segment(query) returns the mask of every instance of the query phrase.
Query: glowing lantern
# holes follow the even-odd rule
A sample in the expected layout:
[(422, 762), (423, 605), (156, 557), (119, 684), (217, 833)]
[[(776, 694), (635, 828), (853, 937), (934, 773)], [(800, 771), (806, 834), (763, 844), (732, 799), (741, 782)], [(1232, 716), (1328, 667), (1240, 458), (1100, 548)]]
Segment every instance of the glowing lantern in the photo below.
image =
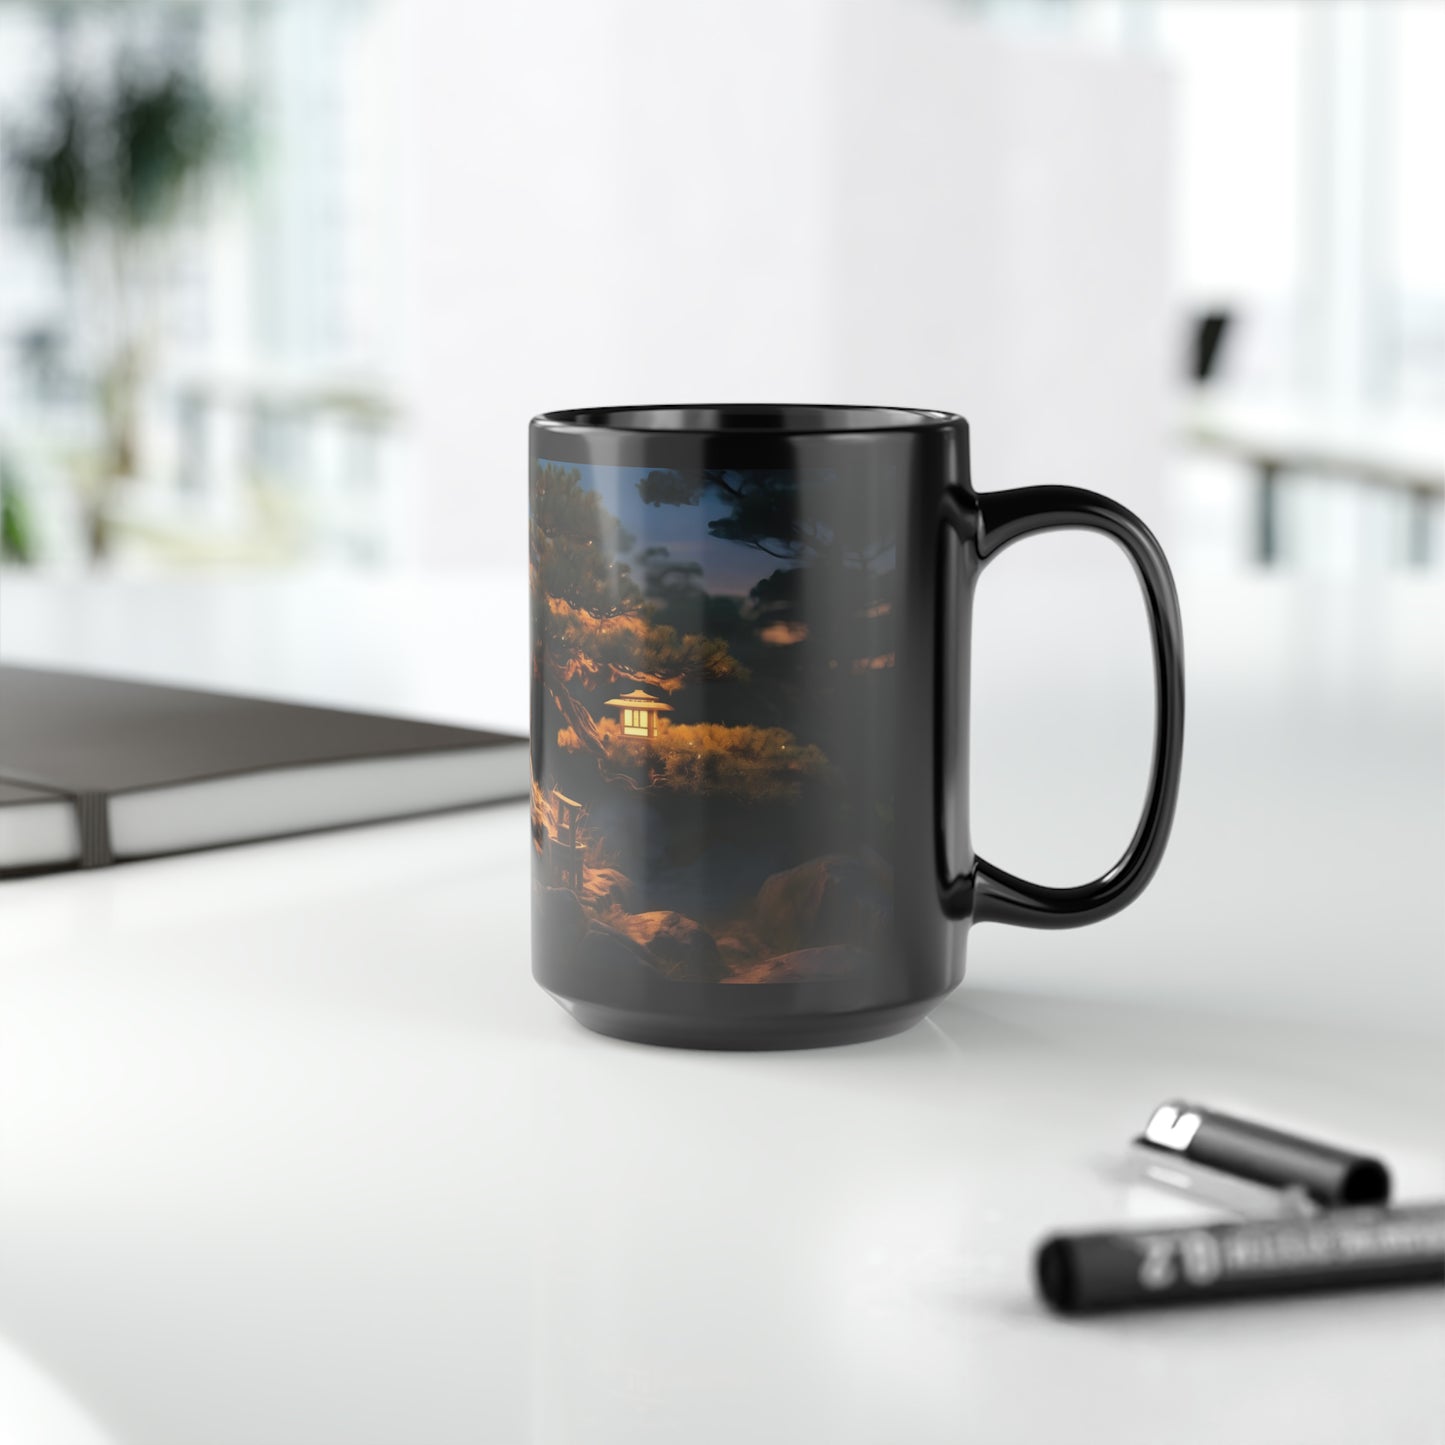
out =
[(605, 705), (619, 707), (624, 736), (643, 738), (656, 737), (658, 713), (673, 711), (669, 705), (640, 688), (608, 701)]

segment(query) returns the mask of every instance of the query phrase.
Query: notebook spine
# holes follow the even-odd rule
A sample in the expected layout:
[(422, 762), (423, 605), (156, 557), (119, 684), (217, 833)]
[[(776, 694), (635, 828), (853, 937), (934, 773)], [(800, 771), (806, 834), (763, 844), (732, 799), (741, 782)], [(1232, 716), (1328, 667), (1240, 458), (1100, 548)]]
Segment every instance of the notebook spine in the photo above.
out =
[(91, 868), (109, 865), (114, 861), (111, 846), (107, 795), (97, 792), (82, 792), (75, 795), (80, 837), (80, 868)]
[(111, 846), (108, 795), (97, 791), (76, 792), (59, 787), (51, 781), (8, 767), (0, 777), (0, 782), (13, 783), (42, 794), (50, 794), (58, 801), (68, 802), (75, 807), (79, 848), (78, 857), (61, 862), (31, 866), (24, 863), (9, 867), (0, 866), (0, 878), (24, 876), (34, 872), (50, 872), (70, 867), (89, 868), (109, 865), (115, 861)]

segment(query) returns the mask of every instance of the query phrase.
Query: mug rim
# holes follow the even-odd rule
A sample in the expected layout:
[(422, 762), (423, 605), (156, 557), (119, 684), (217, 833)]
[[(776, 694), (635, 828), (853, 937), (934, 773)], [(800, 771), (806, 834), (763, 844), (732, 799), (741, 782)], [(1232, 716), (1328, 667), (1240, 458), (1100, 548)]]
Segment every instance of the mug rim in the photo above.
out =
[(657, 437), (698, 436), (768, 438), (795, 436), (843, 436), (920, 433), (967, 424), (959, 414), (941, 410), (873, 405), (785, 403), (676, 403), (573, 408), (542, 413), (532, 418), (532, 427), (550, 432)]

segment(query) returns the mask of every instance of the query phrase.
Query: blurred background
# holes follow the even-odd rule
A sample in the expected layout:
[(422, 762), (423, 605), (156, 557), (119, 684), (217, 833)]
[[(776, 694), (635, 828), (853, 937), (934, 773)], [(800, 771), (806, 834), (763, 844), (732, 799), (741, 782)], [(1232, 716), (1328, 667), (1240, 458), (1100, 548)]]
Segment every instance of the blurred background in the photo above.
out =
[[(659, 1090), (654, 1059), (577, 1049), (526, 974), (526, 838), (521, 807), (0, 886), (0, 1442), (100, 1438), (10, 1425), (54, 1380), (125, 1441), (592, 1439), (731, 1439), (828, 1419), (834, 1438), (1090, 1438), (1208, 1440), (1439, 1440), (1438, 1331), (1384, 1303), (1205, 1321), (1086, 1336), (1030, 1323), (1020, 1301), (1026, 1235), (1116, 1210), (1096, 1159), (1175, 1090), (1384, 1152), (1409, 1195), (1442, 1194), (1436, 1113), (1445, 1000), (1445, 534), (1445, 0), (0, 0), (0, 659), (515, 730), (528, 728), (527, 419), (543, 409), (660, 402), (813, 401), (949, 408), (967, 416), (978, 489), (1068, 483), (1118, 497), (1160, 534), (1180, 585), (1189, 694), (1185, 768), (1170, 853), (1144, 900), (1102, 928), (978, 930), (966, 989), (898, 1044), (746, 1069), (683, 1068)], [(1032, 539), (986, 570), (974, 616), (968, 804), (976, 845), (1002, 868), (1064, 887), (1112, 868), (1135, 827), (1148, 776), (1155, 696), (1144, 607), (1130, 570), (1102, 537)]]
[(1440, 566), (1445, 397), (1445, 6), (1430, 0), (752, 0), (679, 6), (659, 0), (552, 0), (527, 6), (455, 6), (432, 0), (0, 0), (0, 485), (4, 567), (62, 574), (351, 570), (439, 573), (521, 563), (527, 416), (544, 408), (639, 401), (813, 399), (946, 407), (970, 417), (981, 488), (1068, 481), (1112, 492), (1157, 526), (1181, 571), (1279, 567), (1352, 576)]

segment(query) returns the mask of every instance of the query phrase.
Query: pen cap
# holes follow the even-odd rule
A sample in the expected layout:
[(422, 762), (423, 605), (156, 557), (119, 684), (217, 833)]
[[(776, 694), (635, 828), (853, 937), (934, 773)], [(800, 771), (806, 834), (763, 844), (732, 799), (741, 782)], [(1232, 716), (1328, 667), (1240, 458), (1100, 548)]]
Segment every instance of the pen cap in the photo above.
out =
[(1160, 1105), (1153, 1113), (1139, 1142), (1146, 1146), (1277, 1188), (1300, 1187), (1323, 1206), (1382, 1204), (1390, 1198), (1390, 1177), (1381, 1160), (1180, 1101)]

